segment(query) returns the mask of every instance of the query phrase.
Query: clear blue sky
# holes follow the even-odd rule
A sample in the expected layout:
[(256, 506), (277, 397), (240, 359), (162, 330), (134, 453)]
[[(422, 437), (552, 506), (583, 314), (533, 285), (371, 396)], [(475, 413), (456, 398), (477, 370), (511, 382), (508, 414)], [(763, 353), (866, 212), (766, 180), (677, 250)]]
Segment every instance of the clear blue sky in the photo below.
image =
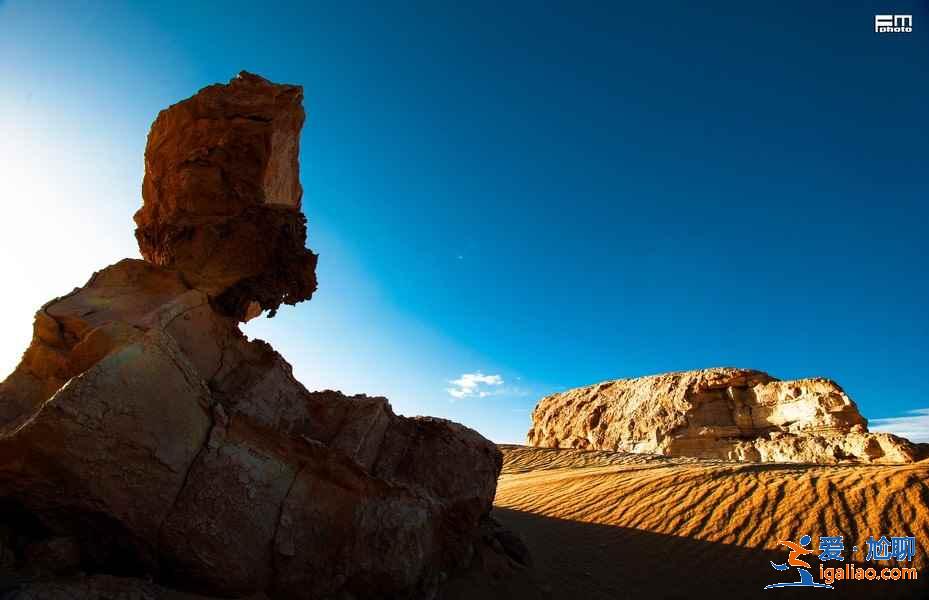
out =
[[(388, 395), (399, 413), (443, 415), (475, 427), (496, 441), (522, 440), (536, 399), (553, 391), (613, 378), (723, 365), (759, 368), (781, 378), (823, 375), (839, 381), (870, 418), (902, 417), (929, 406), (925, 393), (929, 359), (927, 224), (929, 220), (929, 9), (926, 2), (674, 2), (452, 3), (58, 2), (8, 0), (0, 3), (0, 193), (3, 197), (0, 275), (24, 289), (4, 312), (6, 371), (28, 341), (30, 315), (44, 301), (86, 281), (92, 270), (136, 253), (130, 216), (139, 205), (145, 135), (158, 110), (242, 69), (304, 86), (308, 119), (302, 138), (302, 175), (312, 248), (320, 253), (319, 292), (312, 301), (247, 326), (247, 333), (269, 340), (289, 359), (306, 385)], [(874, 13), (913, 13), (914, 33), (882, 36), (873, 32)], [(910, 415), (909, 428), (925, 426), (925, 417)]]

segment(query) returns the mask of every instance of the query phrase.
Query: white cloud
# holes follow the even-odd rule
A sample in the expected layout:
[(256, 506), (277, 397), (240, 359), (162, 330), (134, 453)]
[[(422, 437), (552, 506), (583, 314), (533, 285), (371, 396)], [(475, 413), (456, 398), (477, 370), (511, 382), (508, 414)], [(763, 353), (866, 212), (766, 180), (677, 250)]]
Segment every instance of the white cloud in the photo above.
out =
[(454, 398), (461, 399), (472, 397), (477, 397), (481, 398), (497, 394), (504, 383), (503, 378), (499, 375), (485, 375), (479, 371), (472, 373), (464, 373), (457, 379), (448, 382), (454, 386), (445, 390)]
[(929, 442), (929, 408), (925, 408), (908, 411), (905, 416), (887, 418), (873, 419), (869, 421), (869, 431), (892, 433), (908, 439), (913, 442)]

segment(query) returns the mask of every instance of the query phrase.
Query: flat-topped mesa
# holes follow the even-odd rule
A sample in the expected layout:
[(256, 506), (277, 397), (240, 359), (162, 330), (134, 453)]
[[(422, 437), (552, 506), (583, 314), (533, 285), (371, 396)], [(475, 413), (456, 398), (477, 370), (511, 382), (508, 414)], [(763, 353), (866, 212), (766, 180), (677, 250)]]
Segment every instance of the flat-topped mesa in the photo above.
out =
[(192, 97), (161, 111), (151, 128), (146, 145), (142, 208), (135, 214), (136, 234), (142, 255), (148, 262), (180, 271), (188, 283), (209, 293), (218, 309), (240, 320), (265, 309), (275, 311), (282, 303), (293, 304), (310, 298), (316, 288), (316, 255), (306, 248), (306, 222), (301, 210), (302, 189), (299, 178), (299, 135), (305, 119), (302, 86), (274, 84), (259, 76), (243, 72), (226, 84), (208, 85)]
[(617, 380), (567, 391), (543, 398), (534, 410), (527, 441), (530, 446), (593, 449), (750, 461), (805, 462), (830, 463), (844, 461), (883, 462), (911, 462), (918, 456), (918, 448), (906, 440), (890, 434), (868, 432), (867, 423), (846, 393), (834, 382), (823, 377), (782, 382), (761, 371), (729, 368), (716, 368)]

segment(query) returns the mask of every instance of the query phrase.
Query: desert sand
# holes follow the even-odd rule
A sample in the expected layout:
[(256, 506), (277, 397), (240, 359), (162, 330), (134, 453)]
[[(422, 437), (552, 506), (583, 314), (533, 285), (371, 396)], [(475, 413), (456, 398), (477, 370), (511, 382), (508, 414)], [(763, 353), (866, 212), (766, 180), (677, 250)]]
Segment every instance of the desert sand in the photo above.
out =
[[(495, 500), (494, 516), (524, 539), (552, 598), (699, 598), (719, 595), (729, 598), (803, 596), (929, 598), (925, 572), (925, 548), (918, 546), (929, 538), (929, 461), (897, 465), (833, 465), (754, 463), (597, 451), (502, 446), (505, 460)], [(803, 533), (812, 535), (814, 548), (820, 535), (844, 535), (846, 561), (865, 566), (896, 566), (896, 562), (864, 563), (867, 536), (916, 536), (918, 547), (912, 565), (920, 570), (918, 581), (837, 581), (834, 590), (762, 590), (767, 584), (798, 579), (796, 571), (776, 572), (768, 561), (785, 562), (787, 551), (776, 547), (779, 539), (797, 540)], [(815, 556), (807, 557), (818, 580), (819, 561)]]

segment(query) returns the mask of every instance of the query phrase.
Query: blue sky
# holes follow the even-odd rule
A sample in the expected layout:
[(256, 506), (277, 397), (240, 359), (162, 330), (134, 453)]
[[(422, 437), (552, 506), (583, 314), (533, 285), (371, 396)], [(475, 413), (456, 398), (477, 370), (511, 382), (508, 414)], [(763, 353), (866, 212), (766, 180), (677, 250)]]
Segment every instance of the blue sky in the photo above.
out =
[[(535, 401), (550, 392), (607, 379), (722, 365), (758, 368), (782, 378), (824, 375), (841, 383), (869, 418), (901, 419), (883, 425), (928, 437), (924, 388), (929, 360), (929, 276), (926, 271), (929, 186), (929, 10), (923, 1), (865, 2), (459, 3), (91, 3), (6, 0), (0, 3), (0, 187), (6, 213), (0, 224), (0, 276), (19, 287), (0, 318), (7, 339), (0, 351), (1, 369), (10, 370), (28, 341), (31, 315), (42, 302), (84, 283), (94, 269), (137, 254), (130, 217), (139, 205), (145, 135), (158, 110), (243, 69), (304, 87), (308, 120), (303, 133), (301, 166), (311, 247), (320, 254), (319, 291), (312, 301), (249, 324), (246, 333), (271, 341), (309, 387), (388, 395), (398, 413), (440, 415), (467, 423), (498, 442), (523, 440)], [(874, 13), (913, 13), (913, 34), (875, 34)]]

